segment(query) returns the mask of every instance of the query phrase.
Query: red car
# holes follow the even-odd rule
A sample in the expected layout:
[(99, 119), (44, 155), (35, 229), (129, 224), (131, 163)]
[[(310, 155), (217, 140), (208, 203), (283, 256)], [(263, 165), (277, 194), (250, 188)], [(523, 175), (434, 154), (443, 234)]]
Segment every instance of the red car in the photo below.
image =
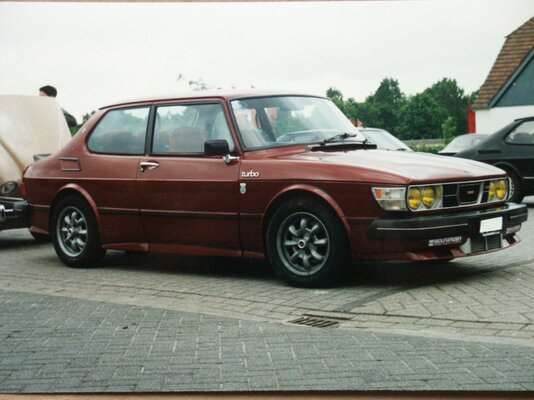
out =
[(107, 249), (180, 253), (193, 255), (267, 258), (281, 277), (298, 286), (323, 286), (332, 284), (352, 259), (443, 260), (500, 249), (518, 242), (516, 233), (527, 218), (526, 206), (506, 203), (508, 179), (502, 170), (482, 163), (433, 155), (379, 150), (358, 131), (329, 99), (314, 96), (254, 92), (245, 94), (197, 92), (190, 96), (139, 100), (102, 107), (85, 125), (72, 141), (56, 154), (29, 167), (24, 174), (25, 193), (32, 211), (32, 232), (51, 235), (57, 254), (64, 263), (73, 267), (97, 266)]

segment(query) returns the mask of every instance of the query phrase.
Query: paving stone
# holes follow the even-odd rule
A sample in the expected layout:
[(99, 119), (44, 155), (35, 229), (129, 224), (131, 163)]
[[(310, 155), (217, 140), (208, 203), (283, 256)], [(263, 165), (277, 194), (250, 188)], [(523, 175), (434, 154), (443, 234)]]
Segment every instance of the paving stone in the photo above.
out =
[[(158, 386), (162, 390), (259, 390), (296, 390), (322, 387), (351, 389), (492, 390), (531, 390), (534, 377), (534, 260), (530, 250), (534, 244), (534, 209), (529, 209), (531, 219), (522, 227), (523, 242), (502, 252), (455, 260), (445, 267), (402, 263), (358, 263), (358, 271), (349, 271), (341, 287), (322, 290), (297, 289), (286, 286), (266, 268), (259, 270), (244, 262), (215, 267), (212, 261), (178, 262), (175, 257), (154, 255), (143, 258), (127, 257), (118, 252), (109, 252), (105, 268), (78, 270), (65, 268), (54, 256), (52, 246), (35, 244), (25, 229), (0, 233), (0, 391), (26, 392), (39, 386), (49, 391), (70, 391), (81, 383), (82, 390), (115, 392), (117, 388), (140, 391), (140, 387)], [(295, 326), (284, 322), (309, 313), (342, 318), (340, 328), (324, 329)], [(286, 371), (289, 379), (276, 371)]]

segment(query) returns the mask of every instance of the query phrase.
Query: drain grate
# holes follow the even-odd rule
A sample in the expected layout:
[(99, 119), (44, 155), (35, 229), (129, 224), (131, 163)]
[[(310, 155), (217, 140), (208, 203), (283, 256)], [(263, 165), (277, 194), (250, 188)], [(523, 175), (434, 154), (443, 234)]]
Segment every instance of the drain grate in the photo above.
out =
[(315, 327), (321, 328), (334, 327), (339, 325), (340, 321), (333, 320), (320, 317), (314, 317), (304, 316), (288, 322), (290, 323), (300, 325)]

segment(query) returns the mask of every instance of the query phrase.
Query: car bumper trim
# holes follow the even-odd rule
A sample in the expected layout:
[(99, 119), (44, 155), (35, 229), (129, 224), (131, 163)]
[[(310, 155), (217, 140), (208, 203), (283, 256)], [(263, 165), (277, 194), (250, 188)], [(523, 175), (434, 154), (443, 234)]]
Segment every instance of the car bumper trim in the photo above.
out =
[(9, 229), (19, 227), (24, 227), (29, 225), (30, 215), (30, 207), (27, 201), (12, 201), (1, 204), (0, 202), (0, 229)]
[(434, 239), (461, 235), (466, 236), (480, 235), (480, 225), (481, 221), (498, 217), (502, 217), (502, 228), (497, 232), (506, 235), (507, 228), (518, 225), (526, 221), (528, 217), (528, 210), (525, 204), (508, 203), (500, 207), (492, 209), (479, 210), (443, 216), (433, 216), (397, 219), (376, 219), (370, 226), (368, 230), (368, 235), (370, 239), (387, 240), (421, 240)]

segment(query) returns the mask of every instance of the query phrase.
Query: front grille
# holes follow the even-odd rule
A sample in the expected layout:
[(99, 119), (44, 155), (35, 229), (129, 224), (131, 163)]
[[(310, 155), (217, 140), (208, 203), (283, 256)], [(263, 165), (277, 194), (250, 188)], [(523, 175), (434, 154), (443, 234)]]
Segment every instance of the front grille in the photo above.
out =
[(487, 251), (492, 250), (500, 249), (502, 246), (502, 241), (501, 234), (497, 234), (488, 236), (485, 237), (486, 249)]
[(474, 184), (460, 184), (458, 188), (458, 203), (461, 205), (468, 205), (477, 203), (479, 198), (481, 184), (479, 182)]
[(458, 205), (457, 188), (457, 184), (448, 184), (443, 186), (443, 208), (457, 207)]
[(443, 208), (453, 208), (469, 206), (480, 204), (484, 204), (488, 202), (488, 196), (491, 179), (486, 180), (466, 182), (448, 183), (442, 184), (443, 192)]
[(478, 236), (471, 239), (471, 249), (472, 253), (477, 253), (495, 250), (502, 248), (502, 238), (501, 234), (495, 234), (487, 236), (483, 237), (484, 236)]

